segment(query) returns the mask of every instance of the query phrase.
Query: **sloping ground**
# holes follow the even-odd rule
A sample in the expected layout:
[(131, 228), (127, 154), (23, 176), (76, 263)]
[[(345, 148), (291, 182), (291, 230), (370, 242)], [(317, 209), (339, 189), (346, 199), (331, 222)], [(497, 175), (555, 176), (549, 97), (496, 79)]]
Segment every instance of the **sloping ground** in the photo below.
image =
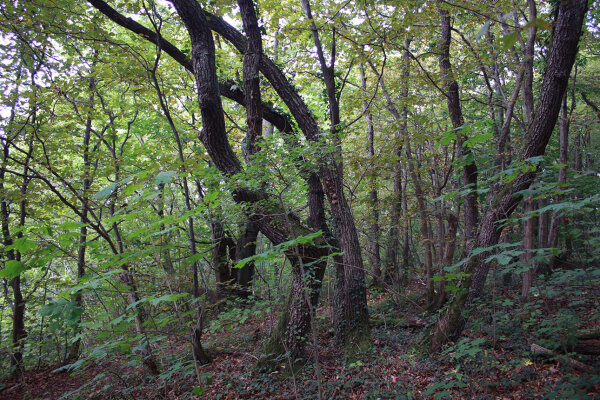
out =
[[(435, 357), (420, 357), (410, 352), (410, 345), (418, 336), (428, 317), (414, 301), (419, 297), (410, 294), (401, 301), (393, 303), (384, 294), (371, 294), (370, 298), (374, 345), (372, 351), (348, 361), (334, 344), (329, 309), (319, 309), (319, 365), (321, 378), (319, 383), (313, 364), (293, 374), (284, 360), (280, 370), (267, 374), (253, 370), (272, 325), (271, 317), (260, 312), (243, 314), (249, 317), (237, 325), (225, 324), (209, 327), (203, 339), (214, 358), (214, 363), (195, 370), (190, 362), (189, 345), (180, 339), (172, 339), (167, 350), (162, 352), (162, 363), (172, 365), (157, 379), (149, 379), (140, 368), (132, 364), (114, 362), (91, 366), (81, 375), (51, 372), (53, 368), (28, 371), (19, 387), (4, 381), (5, 389), (0, 392), (0, 399), (55, 399), (87, 383), (79, 393), (81, 399), (316, 399), (320, 389), (325, 399), (393, 399), (414, 398), (491, 399), (600, 398), (600, 362), (597, 356), (574, 356), (591, 367), (588, 372), (575, 371), (558, 359), (534, 359), (528, 351), (533, 342), (560, 350), (579, 331), (600, 325), (598, 305), (600, 287), (592, 285), (578, 288), (547, 284), (560, 297), (554, 298), (542, 291), (524, 303), (518, 298), (516, 289), (501, 291), (496, 289), (479, 303), (463, 339)], [(243, 311), (234, 309), (227, 312), (232, 316)], [(74, 393), (64, 398), (77, 398)]]

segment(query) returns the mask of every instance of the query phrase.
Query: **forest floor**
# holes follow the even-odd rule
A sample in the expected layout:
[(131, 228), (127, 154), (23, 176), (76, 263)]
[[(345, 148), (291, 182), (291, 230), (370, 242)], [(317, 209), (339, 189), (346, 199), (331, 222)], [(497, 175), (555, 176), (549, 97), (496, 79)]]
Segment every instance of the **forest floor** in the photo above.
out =
[(420, 357), (410, 351), (410, 346), (417, 338), (430, 317), (422, 311), (418, 285), (414, 284), (411, 293), (393, 302), (389, 295), (373, 290), (369, 296), (374, 345), (371, 351), (347, 360), (335, 343), (330, 319), (331, 309), (320, 309), (318, 315), (318, 354), (320, 381), (312, 363), (292, 374), (284, 362), (279, 370), (268, 373), (257, 372), (254, 367), (275, 320), (274, 312), (265, 315), (263, 307), (231, 308), (207, 328), (203, 340), (213, 359), (212, 363), (196, 370), (189, 359), (190, 349), (182, 338), (169, 339), (162, 351), (162, 363), (171, 365), (157, 378), (150, 379), (138, 365), (125, 359), (91, 363), (82, 373), (52, 372), (56, 367), (28, 370), (20, 383), (12, 381), (0, 382), (0, 399), (93, 399), (316, 399), (320, 390), (324, 399), (426, 399), (431, 398), (454, 399), (600, 399), (600, 357), (571, 355), (591, 367), (585, 372), (573, 370), (561, 357), (543, 360), (532, 358), (529, 348), (533, 342), (556, 348), (577, 332), (600, 327), (598, 304), (600, 297), (600, 286), (587, 286), (574, 289), (555, 285), (553, 290), (561, 294), (560, 301), (537, 294), (525, 303), (516, 294), (517, 290), (495, 290), (479, 303), (461, 340), (434, 357)]

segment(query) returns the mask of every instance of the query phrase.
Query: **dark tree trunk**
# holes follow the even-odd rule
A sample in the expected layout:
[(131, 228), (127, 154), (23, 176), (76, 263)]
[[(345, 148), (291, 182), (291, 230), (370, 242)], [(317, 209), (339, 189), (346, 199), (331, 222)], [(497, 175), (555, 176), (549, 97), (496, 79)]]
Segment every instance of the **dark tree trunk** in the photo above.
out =
[[(587, 10), (587, 0), (576, 0), (571, 2), (560, 3), (546, 70), (535, 117), (527, 137), (528, 139), (521, 157), (523, 161), (543, 155), (556, 123), (572, 66), (574, 62), (585, 14)], [(470, 258), (465, 268), (465, 272), (471, 275), (462, 282), (462, 286), (469, 289), (458, 293), (453, 300), (444, 310), (438, 322), (427, 329), (416, 345), (421, 351), (436, 351), (449, 340), (458, 336), (464, 327), (466, 320), (462, 313), (464, 309), (469, 308), (473, 299), (479, 295), (483, 289), (490, 265), (485, 261), (491, 254), (487, 251)], [(477, 247), (490, 247), (497, 244), (503, 228), (498, 222), (509, 217), (522, 199), (522, 191), (529, 187), (537, 175), (537, 171), (520, 172), (513, 181), (498, 188), (489, 195), (491, 207), (482, 219), (476, 240)]]
[[(235, 257), (238, 262), (243, 259), (253, 256), (256, 251), (256, 243), (259, 231), (258, 227), (252, 221), (247, 222), (243, 233), (236, 244)], [(246, 297), (251, 294), (255, 266), (254, 261), (250, 261), (241, 268), (237, 270), (237, 277), (236, 282), (239, 286), (239, 292), (241, 296)]]
[[(371, 233), (370, 231), (370, 261), (373, 277), (373, 283), (380, 284), (382, 276), (380, 264), (380, 247), (379, 238), (380, 234), (379, 215), (379, 207), (377, 187), (377, 177), (376, 173), (377, 169), (374, 165), (375, 161), (374, 130), (372, 118), (369, 108), (369, 104), (365, 101), (362, 108), (367, 124), (367, 154), (370, 165), (369, 180), (370, 216)], [(366, 93), (367, 87), (367, 82), (363, 65), (361, 61), (360, 67), (361, 87), (364, 93)]]
[[(322, 155), (320, 162), (320, 174), (323, 181), (323, 189), (329, 201), (334, 221), (335, 234), (342, 253), (343, 269), (343, 286), (336, 286), (337, 290), (343, 290), (335, 296), (340, 300), (342, 308), (335, 311), (344, 316), (344, 323), (336, 328), (337, 341), (343, 343), (346, 350), (350, 352), (367, 348), (371, 343), (368, 311), (366, 297), (366, 283), (360, 244), (353, 216), (345, 195), (343, 185), (343, 166), (341, 154), (341, 144), (339, 136), (340, 112), (338, 92), (336, 88), (334, 71), (336, 56), (336, 31), (333, 29), (329, 64), (327, 63), (318, 31), (313, 19), (309, 0), (301, 0), (307, 18), (311, 24), (311, 31), (317, 54), (327, 94), (331, 127), (329, 136), (336, 149), (333, 155)], [(308, 139), (316, 140), (314, 127), (310, 126), (308, 130), (303, 129)], [(306, 110), (306, 105), (302, 102), (302, 118), (308, 117), (313, 118)], [(285, 97), (281, 96), (286, 103), (291, 108)], [(282, 74), (279, 69), (277, 73)], [(268, 79), (273, 83), (266, 73)]]
[[(229, 179), (243, 169), (227, 140), (224, 118), (216, 72), (214, 40), (208, 24), (214, 22), (214, 16), (207, 22), (204, 12), (199, 4), (190, 0), (171, 0), (186, 27), (191, 40), (193, 69), (196, 80), (199, 104), (203, 123), (203, 130), (200, 137), (215, 166)], [(261, 203), (260, 215), (252, 214), (251, 219), (265, 236), (275, 245), (291, 240), (297, 235), (305, 235), (312, 232), (300, 224), (296, 216), (281, 209), (276, 200), (271, 198), (267, 193), (248, 189), (238, 185), (234, 191), (234, 201), (253, 204)], [(300, 302), (299, 308), (291, 307), (289, 313), (285, 312), (277, 330), (267, 345), (267, 351), (274, 358), (287, 354), (293, 361), (304, 356), (304, 341), (297, 341), (296, 337), (307, 337), (310, 318), (306, 324), (306, 318), (310, 314), (309, 305), (301, 299), (295, 299), (293, 292), (290, 299)], [(286, 255), (291, 262), (296, 282), (304, 282), (302, 276), (297, 273), (301, 265), (310, 266), (307, 276), (312, 280), (304, 285), (317, 288), (313, 293), (316, 297), (320, 289), (320, 279), (324, 270), (325, 261), (318, 262), (330, 252), (324, 246), (322, 240), (318, 238), (315, 245), (305, 244), (286, 251)], [(236, 30), (233, 37), (240, 39)], [(245, 49), (245, 42), (241, 47)]]
[(222, 299), (228, 297), (233, 291), (233, 286), (235, 282), (235, 277), (232, 271), (230, 260), (234, 254), (228, 254), (235, 251), (234, 242), (226, 233), (222, 222), (216, 218), (210, 223), (211, 231), (211, 238), (213, 245), (212, 255), (211, 257), (216, 279), (216, 288), (217, 298)]
[(461, 129), (464, 124), (464, 118), (462, 112), (460, 101), (458, 84), (454, 78), (450, 58), (451, 29), (450, 22), (451, 22), (449, 13), (445, 10), (440, 10), (441, 20), (441, 33), (439, 45), (440, 54), (439, 59), (439, 64), (446, 92), (447, 106), (449, 112), (453, 127), (457, 132), (458, 137), (457, 141), (458, 151), (458, 156), (465, 160), (463, 168), (463, 185), (471, 191), (465, 196), (464, 229), (467, 245), (467, 251), (471, 250), (477, 231), (479, 218), (478, 203), (477, 184), (478, 170), (476, 165), (470, 148), (465, 145), (466, 137)]

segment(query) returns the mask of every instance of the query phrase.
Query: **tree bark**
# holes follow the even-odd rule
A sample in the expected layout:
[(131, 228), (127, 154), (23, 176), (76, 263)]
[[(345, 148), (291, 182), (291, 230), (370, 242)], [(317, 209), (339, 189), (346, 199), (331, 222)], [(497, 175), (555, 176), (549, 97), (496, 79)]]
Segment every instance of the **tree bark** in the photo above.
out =
[[(329, 137), (335, 148), (333, 155), (322, 155), (320, 161), (320, 174), (323, 181), (323, 189), (329, 201), (334, 221), (335, 234), (342, 253), (343, 269), (343, 286), (335, 286), (343, 292), (336, 296), (341, 302), (342, 309), (335, 311), (344, 316), (344, 324), (336, 327), (337, 343), (344, 343), (345, 351), (352, 352), (370, 347), (371, 339), (366, 294), (365, 274), (359, 240), (353, 216), (345, 195), (343, 185), (343, 166), (341, 154), (341, 142), (339, 137), (340, 115), (339, 95), (335, 83), (336, 37), (335, 27), (333, 31), (329, 65), (325, 59), (324, 50), (312, 14), (309, 0), (301, 0), (306, 16), (310, 22), (311, 30), (327, 94), (331, 127)], [(301, 128), (309, 140), (317, 140), (314, 129), (316, 122), (302, 101), (302, 106), (294, 116), (300, 126), (306, 122), (306, 129)], [(280, 70), (270, 74), (262, 70), (273, 85), (272, 79), (282, 74)], [(293, 99), (289, 95), (285, 97), (279, 94), (291, 110), (290, 104)]]
[[(214, 164), (228, 179), (232, 180), (243, 169), (227, 140), (224, 118), (216, 72), (214, 40), (204, 11), (199, 4), (191, 0), (171, 0), (185, 25), (191, 40), (193, 69), (196, 80), (198, 98), (203, 124), (203, 130), (200, 138)], [(236, 202), (254, 204), (261, 203), (260, 214), (251, 214), (251, 220), (258, 226), (260, 230), (273, 244), (277, 245), (299, 236), (310, 234), (312, 231), (301, 225), (297, 217), (280, 208), (276, 200), (264, 192), (248, 189), (238, 183), (232, 196)], [(292, 307), (288, 315), (287, 311), (280, 320), (279, 327), (267, 344), (267, 351), (275, 358), (287, 354), (293, 361), (304, 358), (304, 341), (298, 341), (295, 337), (306, 337), (310, 323), (306, 323), (309, 312), (307, 303), (300, 303), (299, 309)], [(298, 276), (299, 263), (310, 267), (310, 282), (305, 284), (314, 289), (313, 293), (316, 297), (320, 289), (320, 279), (326, 263), (320, 260), (330, 252), (319, 237), (314, 244), (303, 244), (286, 251), (286, 256), (290, 260), (296, 281), (303, 279)], [(294, 293), (290, 293), (293, 300)]]
[(534, 272), (534, 267), (531, 261), (533, 253), (530, 251), (534, 248), (533, 243), (534, 233), (535, 217), (530, 215), (534, 210), (534, 200), (530, 197), (524, 201), (523, 208), (524, 219), (523, 228), (523, 238), (522, 245), (524, 252), (522, 256), (522, 261), (526, 269), (523, 273), (522, 282), (522, 287), (521, 296), (524, 298), (528, 297), (532, 284)]
[(441, 22), (441, 33), (439, 45), (440, 56), (439, 57), (439, 64), (446, 92), (447, 106), (449, 112), (453, 127), (457, 134), (458, 157), (464, 159), (463, 174), (463, 185), (469, 189), (469, 193), (465, 196), (464, 229), (467, 244), (466, 248), (469, 253), (472, 248), (473, 242), (477, 233), (479, 219), (477, 186), (478, 170), (471, 149), (464, 143), (467, 139), (462, 129), (464, 122), (461, 106), (459, 92), (459, 86), (453, 75), (450, 59), (451, 28), (450, 23), (450, 16), (447, 10), (440, 10)]
[[(546, 70), (533, 123), (528, 134), (528, 139), (521, 156), (521, 161), (543, 155), (556, 123), (572, 66), (574, 62), (585, 14), (587, 10), (587, 0), (576, 0), (571, 2), (560, 3)], [(491, 254), (489, 250), (470, 258), (465, 268), (465, 272), (471, 275), (462, 282), (463, 291), (458, 293), (441, 315), (439, 321), (427, 329), (416, 345), (418, 349), (426, 351), (436, 351), (451, 338), (456, 338), (464, 327), (466, 320), (462, 313), (465, 308), (469, 308), (473, 299), (481, 293), (489, 270), (489, 263), (485, 261)], [(477, 247), (491, 247), (497, 244), (503, 228), (498, 222), (509, 217), (522, 199), (521, 192), (529, 187), (537, 175), (537, 171), (522, 171), (512, 182), (507, 183), (490, 193), (489, 197), (491, 208), (483, 217), (476, 240)]]
[[(379, 207), (377, 187), (377, 177), (376, 173), (377, 169), (374, 165), (375, 161), (374, 132), (372, 117), (369, 108), (368, 102), (364, 101), (362, 108), (367, 125), (367, 154), (370, 166), (369, 179), (370, 217), (371, 232), (370, 233), (370, 260), (373, 276), (373, 282), (378, 285), (382, 277), (382, 273), (380, 263), (380, 247), (379, 238), (380, 234), (379, 215)], [(360, 67), (361, 86), (364, 95), (367, 89), (367, 82), (363, 65), (361, 60)]]

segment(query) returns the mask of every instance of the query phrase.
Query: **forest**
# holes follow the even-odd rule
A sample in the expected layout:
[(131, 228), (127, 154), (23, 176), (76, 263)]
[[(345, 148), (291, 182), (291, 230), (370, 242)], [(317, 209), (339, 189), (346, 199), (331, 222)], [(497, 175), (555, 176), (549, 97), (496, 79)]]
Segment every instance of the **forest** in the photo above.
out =
[(596, 0), (389, 1), (337, 0), (5, 0), (0, 2), (0, 144), (0, 399), (600, 399), (600, 2)]

